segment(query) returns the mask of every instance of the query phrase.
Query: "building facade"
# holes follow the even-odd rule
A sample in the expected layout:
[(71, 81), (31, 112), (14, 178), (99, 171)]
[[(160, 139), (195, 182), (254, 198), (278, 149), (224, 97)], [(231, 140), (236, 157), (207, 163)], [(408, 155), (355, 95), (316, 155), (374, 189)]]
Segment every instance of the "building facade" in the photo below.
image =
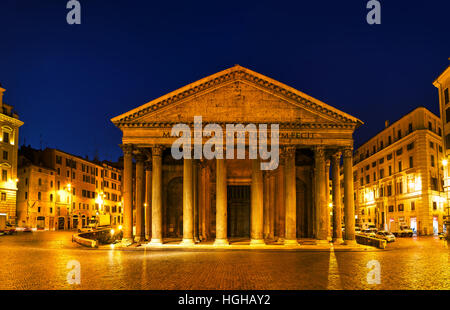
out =
[[(317, 243), (328, 243), (332, 238), (337, 242), (355, 243), (352, 168), (353, 131), (363, 123), (358, 119), (286, 85), (248, 69), (237, 65), (231, 68), (212, 75), (177, 90), (111, 120), (123, 132), (122, 145), (124, 156), (123, 190), (124, 202), (124, 243), (150, 241), (149, 245), (161, 245), (166, 238), (181, 238), (183, 244), (192, 245), (200, 241), (214, 240), (214, 245), (227, 245), (232, 238), (248, 238), (252, 246), (274, 241), (289, 245), (296, 245), (298, 238), (314, 238)], [(261, 155), (250, 157), (254, 145), (250, 141), (250, 134), (261, 134), (261, 125), (279, 125), (278, 142), (270, 132), (269, 147), (279, 149), (279, 162), (269, 170), (261, 170), (261, 164), (268, 158)], [(184, 138), (192, 137), (197, 150), (192, 153), (188, 146), (184, 146), (187, 155), (182, 159), (175, 159), (170, 149), (179, 136), (172, 134), (173, 125), (186, 124)], [(230, 137), (232, 142), (245, 146), (245, 157), (224, 156), (225, 139)], [(240, 136), (233, 132), (214, 131), (214, 138), (201, 132), (213, 127), (226, 128), (227, 124), (242, 124)], [(341, 196), (339, 175), (341, 157), (343, 161), (344, 188)], [(329, 173), (331, 174), (333, 192), (332, 201), (328, 199)], [(217, 156), (208, 157), (202, 155), (202, 149), (211, 148)], [(344, 214), (340, 213), (342, 196), (344, 197)], [(330, 204), (335, 211), (332, 220), (329, 215)], [(133, 157), (135, 161), (135, 184), (133, 184)], [(341, 228), (342, 221), (346, 227), (344, 237)], [(133, 201), (133, 185), (137, 190)]]
[(86, 226), (99, 215), (109, 214), (111, 218), (111, 224), (121, 224), (122, 219), (121, 170), (109, 164), (95, 162), (55, 149), (35, 150), (29, 147), (22, 147), (19, 166), (18, 199), (17, 208), (19, 216), (18, 226), (52, 230), (75, 229)]
[(1, 133), (0, 137), (1, 159), (1, 163), (0, 163), (2, 175), (0, 190), (0, 214), (6, 214), (8, 223), (14, 224), (17, 219), (16, 207), (17, 187), (17, 168), (18, 154), (19, 128), (24, 123), (18, 119), (18, 115), (13, 111), (13, 107), (5, 103), (3, 99), (3, 95), (6, 90), (0, 86), (0, 121)]
[(424, 107), (420, 107), (407, 114), (391, 125), (386, 121), (386, 128), (358, 148), (355, 153), (353, 172), (356, 196), (355, 201), (357, 212), (358, 222), (361, 226), (374, 225), (378, 228), (390, 231), (397, 231), (401, 225), (409, 226), (420, 235), (436, 234), (443, 231), (444, 195), (442, 183), (443, 179), (443, 169), (442, 160), (444, 156), (442, 140), (442, 124), (439, 118)]
[(449, 65), (432, 84), (438, 89), (439, 105), (441, 118), (441, 122), (443, 130), (443, 143), (445, 156), (444, 161), (444, 188), (446, 203), (446, 212), (447, 231), (450, 227), (450, 164), (449, 166), (450, 158), (450, 90), (450, 67)]

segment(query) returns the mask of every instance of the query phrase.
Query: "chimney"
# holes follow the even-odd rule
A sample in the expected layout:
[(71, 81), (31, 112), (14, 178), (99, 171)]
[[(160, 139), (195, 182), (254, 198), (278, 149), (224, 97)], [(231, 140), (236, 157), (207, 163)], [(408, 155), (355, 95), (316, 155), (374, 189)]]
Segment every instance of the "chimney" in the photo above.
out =
[(3, 92), (7, 91), (3, 88), (2, 89), (2, 85), (0, 83), (0, 107), (3, 103)]
[(389, 120), (385, 120), (385, 128), (389, 127)]

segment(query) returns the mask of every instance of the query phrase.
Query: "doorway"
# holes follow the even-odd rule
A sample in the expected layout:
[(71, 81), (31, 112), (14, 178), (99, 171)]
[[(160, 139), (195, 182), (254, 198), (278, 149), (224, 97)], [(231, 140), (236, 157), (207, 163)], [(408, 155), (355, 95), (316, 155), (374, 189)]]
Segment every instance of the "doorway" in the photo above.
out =
[(250, 238), (250, 200), (251, 191), (250, 186), (246, 185), (233, 185), (227, 187), (228, 216), (227, 217), (228, 233), (228, 237), (235, 238)]

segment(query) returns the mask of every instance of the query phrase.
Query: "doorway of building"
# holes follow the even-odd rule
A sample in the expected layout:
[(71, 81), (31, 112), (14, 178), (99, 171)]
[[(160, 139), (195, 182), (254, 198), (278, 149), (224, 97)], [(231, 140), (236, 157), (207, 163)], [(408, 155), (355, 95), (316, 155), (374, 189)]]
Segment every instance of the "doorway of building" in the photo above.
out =
[(413, 218), (410, 218), (410, 225), (412, 231), (413, 229), (413, 233), (416, 234), (417, 234), (417, 221), (415, 217), (411, 217)]
[(183, 178), (178, 177), (171, 180), (168, 185), (167, 190), (167, 206), (165, 216), (165, 232), (164, 237), (175, 238), (179, 238), (183, 236)]
[(65, 221), (64, 217), (59, 217), (58, 220), (58, 230), (64, 230), (65, 228)]
[(228, 237), (233, 238), (250, 238), (250, 196), (251, 191), (250, 186), (244, 185), (233, 185), (227, 187), (228, 217), (227, 216), (228, 233)]
[(433, 234), (436, 235), (439, 233), (439, 230), (438, 217), (434, 216), (436, 217), (433, 217)]

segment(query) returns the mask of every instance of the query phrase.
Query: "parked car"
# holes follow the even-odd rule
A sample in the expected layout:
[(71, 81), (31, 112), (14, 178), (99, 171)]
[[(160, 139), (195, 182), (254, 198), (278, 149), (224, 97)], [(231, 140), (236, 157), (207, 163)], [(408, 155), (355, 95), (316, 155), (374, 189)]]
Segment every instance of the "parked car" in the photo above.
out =
[(16, 233), (16, 227), (8, 223), (1, 229), (0, 230), (0, 234), (5, 235), (11, 235), (15, 233)]
[(380, 239), (386, 240), (388, 242), (394, 242), (396, 240), (395, 236), (391, 233), (387, 231), (379, 231), (376, 233), (376, 237)]
[(442, 239), (440, 240), (445, 239), (446, 235), (444, 232), (442, 232), (438, 234), (439, 239)]
[(376, 234), (377, 230), (373, 228), (368, 228), (370, 229), (366, 229), (362, 231), (362, 234), (369, 237), (376, 237)]
[(22, 231), (25, 232), (32, 232), (32, 228), (28, 227), (24, 227)]
[(414, 233), (412, 229), (409, 226), (405, 225), (400, 225), (400, 227), (399, 229), (392, 232), (396, 237), (412, 237)]

